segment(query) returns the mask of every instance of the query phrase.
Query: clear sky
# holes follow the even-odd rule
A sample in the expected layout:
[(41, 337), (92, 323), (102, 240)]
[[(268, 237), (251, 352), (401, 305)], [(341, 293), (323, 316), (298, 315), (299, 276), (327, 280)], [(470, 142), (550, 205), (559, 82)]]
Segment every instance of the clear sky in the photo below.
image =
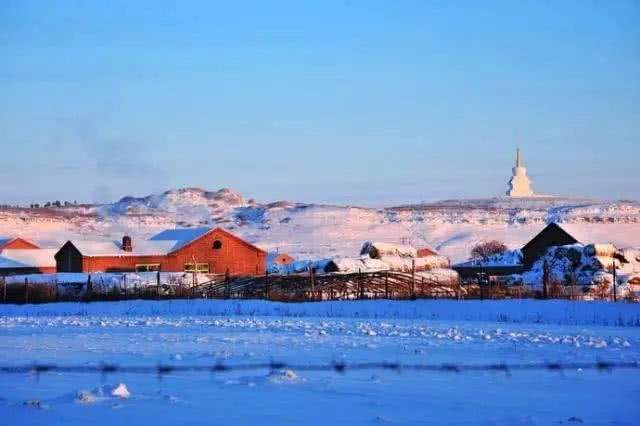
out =
[(0, 1), (0, 203), (26, 203), (46, 200), (111, 201), (126, 195), (142, 195), (176, 187), (233, 188), (260, 201), (285, 200), (380, 205), (436, 199), (503, 195), (518, 145), (522, 148), (536, 191), (549, 194), (640, 200), (640, 1), (357, 1), (205, 1), (201, 2), (121, 1)]

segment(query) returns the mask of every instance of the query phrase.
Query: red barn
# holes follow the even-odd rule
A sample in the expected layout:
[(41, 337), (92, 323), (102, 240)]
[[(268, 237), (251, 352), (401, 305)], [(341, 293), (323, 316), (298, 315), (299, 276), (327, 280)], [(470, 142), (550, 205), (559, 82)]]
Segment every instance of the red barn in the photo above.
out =
[(163, 231), (148, 240), (134, 241), (128, 236), (123, 237), (122, 241), (83, 241), (67, 242), (55, 255), (58, 272), (137, 272), (152, 271), (175, 272), (192, 272), (222, 274), (227, 272), (231, 275), (256, 275), (264, 273), (266, 266), (265, 262), (267, 253), (259, 248), (221, 228), (189, 228)]
[(55, 250), (47, 249), (41, 249), (37, 244), (22, 238), (0, 238), (0, 276), (20, 274), (47, 273), (52, 273), (56, 272), (56, 265), (54, 257)]

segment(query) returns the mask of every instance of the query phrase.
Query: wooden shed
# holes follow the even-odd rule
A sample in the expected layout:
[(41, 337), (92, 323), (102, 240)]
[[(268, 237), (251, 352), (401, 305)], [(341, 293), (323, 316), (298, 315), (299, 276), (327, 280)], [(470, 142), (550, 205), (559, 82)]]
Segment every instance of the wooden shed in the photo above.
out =
[(523, 264), (525, 269), (530, 269), (537, 259), (538, 260), (546, 252), (549, 247), (567, 245), (578, 243), (578, 240), (571, 235), (556, 223), (552, 223), (548, 225), (521, 249), (523, 256)]
[(0, 237), (0, 276), (23, 274), (52, 273), (56, 272), (56, 266), (54, 256), (56, 250), (46, 249), (42, 249), (38, 244), (20, 237)]

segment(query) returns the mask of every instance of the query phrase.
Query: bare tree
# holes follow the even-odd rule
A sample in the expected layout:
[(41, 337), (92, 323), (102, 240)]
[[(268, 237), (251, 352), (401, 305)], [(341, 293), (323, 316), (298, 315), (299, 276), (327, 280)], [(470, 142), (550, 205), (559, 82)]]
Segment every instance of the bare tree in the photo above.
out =
[(508, 248), (505, 244), (499, 241), (495, 240), (490, 240), (492, 241), (478, 243), (471, 249), (471, 253), (472, 257), (481, 259), (485, 260), (494, 255), (500, 254), (505, 252)]

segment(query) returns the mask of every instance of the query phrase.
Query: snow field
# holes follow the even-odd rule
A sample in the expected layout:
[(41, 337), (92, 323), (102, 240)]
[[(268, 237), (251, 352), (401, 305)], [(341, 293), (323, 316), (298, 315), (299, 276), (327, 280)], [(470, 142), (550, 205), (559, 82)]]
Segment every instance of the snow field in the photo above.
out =
[(486, 321), (504, 323), (521, 323), (571, 325), (627, 326), (640, 327), (640, 305), (622, 302), (614, 303), (597, 301), (533, 300), (529, 299), (509, 300), (426, 300), (404, 301), (378, 300), (308, 302), (304, 303), (285, 303), (260, 300), (177, 300), (155, 301), (138, 300), (130, 301), (79, 303), (75, 302), (34, 305), (0, 305), (0, 322), (12, 318), (51, 317), (139, 317), (144, 316), (161, 317), (190, 316), (194, 317), (211, 316), (260, 316), (294, 318), (316, 317), (321, 318), (351, 318), (374, 319), (378, 318), (471, 321)]
[[(472, 302), (423, 301), (403, 302), (372, 301), (290, 304), (256, 301), (200, 301), (75, 303), (0, 307), (0, 364), (17, 365), (36, 361), (64, 365), (98, 365), (101, 361), (121, 365), (211, 365), (220, 361), (228, 365), (275, 361), (299, 364), (324, 364), (337, 360), (347, 363), (374, 362), (481, 364), (498, 362), (517, 363), (556, 361), (562, 362), (631, 361), (640, 359), (640, 329), (632, 323), (637, 306), (623, 304), (520, 301)], [(116, 373), (103, 377), (91, 374), (47, 373), (37, 379), (28, 375), (0, 376), (0, 415), (6, 424), (138, 425), (149, 424), (455, 424), (541, 425), (546, 424), (635, 424), (640, 373), (634, 370), (601, 373), (590, 371), (487, 373), (425, 373), (380, 371), (310, 372), (287, 369), (274, 371), (232, 371), (224, 373), (176, 373), (159, 379), (154, 375)], [(626, 318), (627, 326), (616, 326), (616, 318)]]

